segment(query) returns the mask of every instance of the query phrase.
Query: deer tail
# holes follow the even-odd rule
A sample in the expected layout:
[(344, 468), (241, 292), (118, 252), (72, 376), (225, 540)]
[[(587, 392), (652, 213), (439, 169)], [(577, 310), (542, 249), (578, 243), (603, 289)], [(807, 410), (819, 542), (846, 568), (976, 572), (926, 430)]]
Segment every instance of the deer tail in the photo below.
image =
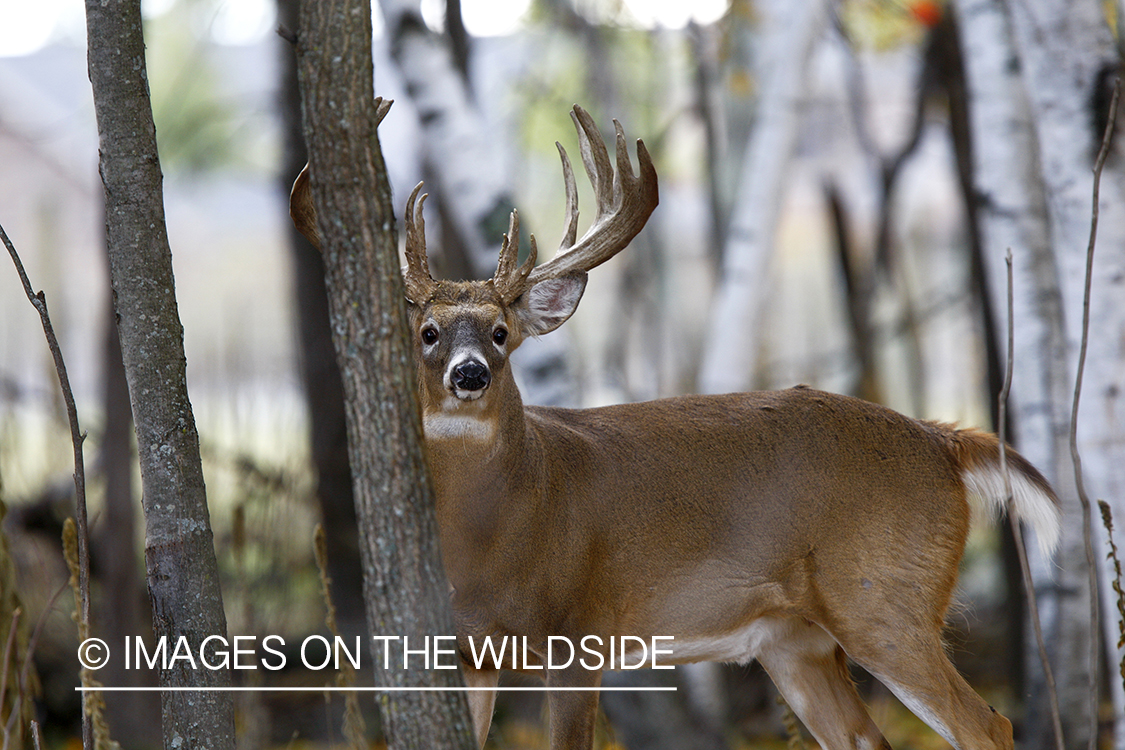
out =
[[(990, 433), (972, 429), (956, 429), (942, 424), (948, 438), (948, 443), (966, 488), (974, 517), (992, 518), (1007, 510), (1007, 492), (1004, 474), (1001, 470), (998, 438)], [(1028, 460), (1008, 446), (1005, 455), (1011, 491), (1011, 513), (1034, 530), (1041, 551), (1049, 559), (1060, 541), (1061, 515), (1058, 498), (1047, 480)]]

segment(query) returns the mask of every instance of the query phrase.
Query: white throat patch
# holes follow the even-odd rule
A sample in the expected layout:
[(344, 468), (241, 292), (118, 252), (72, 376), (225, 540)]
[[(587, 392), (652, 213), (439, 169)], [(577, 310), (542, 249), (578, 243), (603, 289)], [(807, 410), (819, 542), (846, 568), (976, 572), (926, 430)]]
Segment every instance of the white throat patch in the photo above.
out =
[(496, 424), (494, 420), (470, 415), (439, 413), (426, 414), (423, 420), (426, 439), (431, 440), (453, 439), (483, 441), (487, 442), (495, 438)]

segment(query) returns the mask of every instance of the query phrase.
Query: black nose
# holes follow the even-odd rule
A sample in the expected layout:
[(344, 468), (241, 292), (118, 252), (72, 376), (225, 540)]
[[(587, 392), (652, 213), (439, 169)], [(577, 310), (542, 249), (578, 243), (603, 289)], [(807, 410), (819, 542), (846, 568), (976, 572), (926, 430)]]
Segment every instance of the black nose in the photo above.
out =
[(487, 367), (479, 362), (471, 360), (456, 366), (453, 370), (451, 380), (456, 389), (468, 391), (478, 391), (487, 388), (490, 382), (490, 373)]

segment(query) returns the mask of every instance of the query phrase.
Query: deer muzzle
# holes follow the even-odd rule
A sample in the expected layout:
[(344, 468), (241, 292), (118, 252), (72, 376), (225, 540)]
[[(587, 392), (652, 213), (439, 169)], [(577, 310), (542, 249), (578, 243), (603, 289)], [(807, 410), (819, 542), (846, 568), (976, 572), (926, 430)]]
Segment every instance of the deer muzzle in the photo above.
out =
[(480, 397), (489, 386), (491, 381), (491, 374), (486, 364), (474, 359), (468, 359), (457, 364), (451, 368), (449, 379), (454, 395), (463, 400), (473, 400)]

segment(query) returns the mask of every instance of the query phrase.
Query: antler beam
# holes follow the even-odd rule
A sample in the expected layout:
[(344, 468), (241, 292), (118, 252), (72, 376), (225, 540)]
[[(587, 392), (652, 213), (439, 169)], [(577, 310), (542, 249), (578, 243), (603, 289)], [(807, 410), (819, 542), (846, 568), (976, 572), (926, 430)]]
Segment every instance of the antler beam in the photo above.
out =
[(560, 249), (553, 259), (532, 271), (528, 278), (529, 284), (573, 273), (586, 272), (608, 260), (627, 246), (643, 227), (658, 203), (658, 189), (656, 172), (649, 154), (642, 140), (636, 141), (639, 175), (635, 175), (629, 157), (623, 127), (614, 119), (616, 135), (615, 150), (617, 169), (613, 169), (606, 147), (594, 121), (587, 111), (575, 104), (572, 113), (579, 139), (580, 154), (587, 174), (593, 186), (597, 205), (594, 222), (580, 240), (576, 241), (578, 210), (574, 174), (564, 148), (558, 143), (566, 185), (566, 224)]

